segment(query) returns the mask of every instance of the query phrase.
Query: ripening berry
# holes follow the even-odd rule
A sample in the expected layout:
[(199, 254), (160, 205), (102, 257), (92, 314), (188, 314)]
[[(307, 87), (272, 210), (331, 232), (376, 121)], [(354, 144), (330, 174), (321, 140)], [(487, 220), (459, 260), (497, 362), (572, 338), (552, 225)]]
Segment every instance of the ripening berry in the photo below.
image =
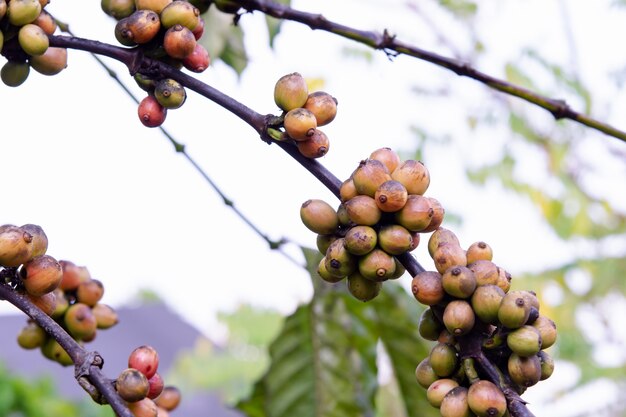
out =
[(49, 41), (48, 36), (41, 27), (31, 23), (23, 26), (19, 29), (18, 36), (18, 41), (22, 49), (29, 55), (42, 55), (49, 48)]
[(20, 271), (20, 276), (27, 292), (34, 296), (41, 296), (55, 290), (59, 285), (63, 276), (63, 272), (60, 264), (52, 257), (48, 255), (43, 255), (32, 259), (24, 264)]
[(357, 258), (346, 249), (344, 238), (339, 238), (331, 243), (325, 255), (325, 266), (329, 273), (338, 276), (347, 276), (354, 272), (357, 268)]
[(76, 293), (76, 298), (78, 302), (83, 303), (93, 308), (102, 298), (104, 293), (104, 287), (101, 281), (95, 279), (91, 279), (81, 283), (78, 287)]
[(511, 285), (512, 278), (511, 274), (502, 268), (498, 266), (499, 273), (496, 285), (500, 288), (506, 293), (508, 293), (510, 289)]
[(9, 21), (12, 25), (20, 27), (33, 22), (39, 15), (42, 9), (39, 0), (12, 0), (8, 2), (7, 14)]
[(316, 240), (316, 245), (318, 249), (321, 254), (325, 254), (328, 248), (332, 242), (338, 238), (336, 235), (332, 234), (318, 234)]
[(200, 73), (204, 71), (209, 67), (210, 63), (210, 56), (207, 50), (204, 46), (197, 42), (192, 53), (185, 57), (182, 61), (183, 66), (190, 71), (197, 73)]
[(68, 308), (63, 319), (65, 327), (74, 338), (81, 340), (86, 339), (88, 340), (92, 338), (96, 332), (97, 328), (97, 324), (96, 319), (92, 312), (91, 308), (85, 304), (81, 303), (75, 303)]
[(449, 302), (445, 308), (443, 316), (443, 321), (446, 328), (450, 333), (458, 337), (469, 333), (472, 329), (475, 323), (475, 316), (471, 306), (466, 300), (454, 300)]
[(472, 417), (472, 412), (470, 411), (467, 399), (468, 393), (468, 388), (461, 386), (454, 388), (446, 394), (440, 405), (440, 412), (442, 417)]
[(156, 398), (162, 393), (164, 386), (164, 380), (157, 371), (148, 381), (149, 385), (149, 389), (147, 397), (154, 400)]
[(343, 275), (336, 271), (329, 271), (326, 266), (326, 257), (322, 257), (318, 265), (317, 271), (319, 276), (325, 281), (329, 283), (337, 283), (347, 276)]
[(469, 268), (462, 266), (453, 266), (445, 271), (442, 277), (442, 282), (444, 290), (449, 294), (457, 298), (465, 299), (471, 297), (477, 286), (476, 279), (473, 272)]
[(415, 232), (422, 232), (430, 223), (434, 213), (432, 206), (428, 198), (415, 194), (409, 194), (405, 204), (399, 211), (395, 212), (395, 221), (410, 231)]
[(135, 10), (135, 0), (101, 0), (101, 8), (104, 12), (106, 14), (118, 20), (130, 16)]
[(158, 127), (164, 122), (167, 114), (167, 109), (162, 106), (159, 103), (153, 95), (147, 95), (140, 103), (138, 107), (138, 116), (142, 124), (147, 127)]
[(385, 147), (377, 149), (370, 154), (369, 159), (374, 159), (378, 160), (384, 164), (387, 168), (389, 173), (393, 172), (401, 162), (399, 157), (397, 153), (390, 148)]
[(328, 153), (330, 144), (327, 135), (319, 129), (315, 129), (313, 133), (307, 140), (301, 141), (297, 141), (296, 144), (300, 153), (308, 158), (314, 159), (322, 157)]
[(399, 181), (405, 186), (409, 194), (414, 194), (423, 195), (427, 189), (430, 183), (430, 176), (429, 172), (425, 166), (421, 161), (410, 160), (406, 160), (399, 165), (391, 174), (392, 179)]
[(544, 380), (550, 377), (553, 373), (555, 364), (553, 359), (548, 353), (544, 351), (540, 351), (537, 356), (538, 356), (540, 360), (541, 370), (541, 375), (540, 380)]
[(515, 329), (524, 325), (528, 320), (532, 306), (527, 302), (522, 291), (511, 291), (504, 296), (501, 302), (498, 312), (498, 320), (503, 325), (511, 329)]
[(491, 247), (486, 243), (482, 241), (472, 243), (468, 248), (467, 251), (468, 264), (472, 263), (479, 260), (484, 260), (491, 261), (493, 256), (493, 252)]
[(11, 87), (16, 87), (24, 83), (28, 77), (30, 70), (30, 66), (27, 62), (11, 61), (7, 61), (4, 65), (0, 71), (0, 78), (5, 85)]
[(7, 1), (5, 0), (0, 0), (0, 20), (5, 16), (7, 9)]
[(309, 230), (319, 234), (331, 234), (335, 232), (339, 224), (339, 221), (335, 209), (326, 202), (320, 199), (309, 199), (302, 204), (300, 210), (300, 216), (303, 223)]
[(399, 255), (409, 251), (413, 244), (413, 236), (407, 229), (400, 225), (395, 224), (382, 225), (378, 232), (378, 245), (387, 253), (391, 255)]
[(125, 22), (126, 29), (131, 33), (127, 37), (133, 42), (137, 44), (144, 44), (149, 42), (158, 34), (161, 27), (161, 22), (157, 13), (149, 10), (137, 10), (128, 17), (123, 19), (119, 23)]
[(81, 282), (85, 281), (89, 277), (87, 277), (82, 273), (80, 268), (71, 261), (64, 260), (60, 260), (59, 263), (61, 265), (63, 272), (63, 277), (61, 283), (59, 284), (59, 288), (64, 291), (71, 291), (77, 289)]
[(135, 0), (135, 5), (137, 10), (145, 9), (154, 11), (155, 13), (160, 14), (165, 7), (173, 1), (171, 0)]
[(371, 280), (380, 282), (388, 280), (394, 275), (396, 266), (394, 258), (382, 249), (376, 248), (365, 255), (358, 258), (358, 270), (363, 277)]
[(161, 11), (160, 16), (161, 23), (164, 28), (169, 28), (177, 24), (184, 26), (192, 31), (198, 26), (199, 11), (196, 7), (187, 1), (175, 0), (170, 3)]
[(426, 197), (429, 201), (433, 210), (433, 215), (429, 224), (426, 228), (421, 231), (423, 233), (429, 233), (434, 231), (439, 228), (443, 221), (445, 214), (445, 210), (441, 204), (438, 200), (432, 197)]
[(369, 226), (363, 225), (358, 225), (350, 228), (346, 233), (344, 238), (345, 240), (345, 245), (347, 250), (354, 255), (360, 256), (368, 253), (373, 250), (376, 246), (378, 239), (377, 233), (375, 229)]
[[(449, 244), (440, 245), (435, 251), (433, 255), (433, 259), (436, 270), (443, 274), (451, 267), (456, 266), (466, 266), (466, 258), (465, 251), (459, 246), (451, 243)], [(475, 275), (477, 273), (473, 271)]]
[(429, 239), (428, 246), (428, 250), (431, 257), (432, 257), (436, 249), (441, 245), (448, 243), (452, 243), (458, 246), (460, 246), (459, 240), (455, 234), (451, 231), (442, 227), (439, 227), (432, 233)]
[(557, 332), (556, 325), (553, 320), (543, 315), (539, 315), (537, 319), (531, 325), (538, 330), (541, 336), (542, 344), (541, 348), (546, 349), (552, 346), (556, 342), (557, 336)]
[(138, 370), (131, 368), (127, 368), (121, 372), (115, 381), (115, 388), (121, 398), (128, 402), (137, 402), (147, 397), (150, 387), (148, 380), (145, 375)]
[(284, 127), (287, 134), (293, 139), (297, 141), (304, 141), (309, 139), (314, 133), (317, 127), (317, 122), (313, 113), (303, 108), (296, 108), (289, 111), (284, 117)]
[(193, 53), (197, 42), (191, 30), (181, 25), (177, 24), (166, 30), (165, 35), (164, 34), (163, 45), (164, 49), (168, 56), (181, 60)]
[(153, 400), (147, 398), (143, 399), (135, 402), (127, 403), (128, 408), (135, 417), (160, 417), (158, 414), (158, 408)]
[(459, 383), (453, 379), (445, 378), (438, 380), (434, 382), (428, 387), (426, 395), (428, 401), (433, 407), (438, 408), (440, 407), (442, 401), (446, 394), (454, 388), (459, 386)]
[(169, 78), (165, 78), (158, 81), (155, 85), (154, 96), (162, 107), (169, 109), (176, 109), (182, 106), (186, 99), (186, 92), (184, 87), (177, 81)]
[(529, 325), (525, 325), (508, 333), (507, 340), (507, 345), (512, 351), (520, 356), (526, 357), (535, 355), (542, 349), (542, 342), (541, 335), (538, 329)]
[(378, 295), (382, 287), (382, 282), (378, 282), (370, 280), (364, 277), (357, 271), (348, 276), (347, 283), (348, 291), (357, 299), (364, 302), (370, 301)]
[(29, 233), (21, 228), (13, 225), (5, 225), (0, 227), (0, 266), (9, 267), (16, 267), (26, 262), (32, 258), (33, 246), (33, 236)]
[(430, 364), (429, 356), (420, 361), (415, 370), (415, 376), (417, 381), (419, 385), (426, 389), (434, 382), (440, 378), (434, 373), (434, 372)]
[(30, 65), (34, 70), (43, 75), (50, 76), (57, 74), (67, 67), (67, 51), (65, 48), (49, 47), (44, 54), (30, 57), (29, 61)]
[(408, 194), (406, 189), (400, 182), (393, 180), (388, 180), (381, 184), (375, 192), (374, 198), (379, 208), (384, 212), (396, 212), (403, 208), (408, 199)]
[(345, 202), (358, 195), (358, 192), (357, 192), (353, 181), (352, 178), (348, 178), (350, 179), (345, 180), (340, 187), (340, 200), (345, 203)]
[(49, 316), (51, 316), (55, 313), (57, 304), (57, 298), (53, 291), (39, 296), (34, 296), (27, 293), (27, 298), (37, 307), (43, 312)]
[(344, 203), (350, 220), (357, 225), (361, 225), (374, 226), (380, 221), (382, 214), (375, 201), (374, 198), (364, 195), (357, 195)]
[(306, 102), (308, 98), (308, 87), (304, 78), (298, 72), (293, 73), (282, 76), (276, 83), (274, 89), (274, 99), (277, 106), (286, 112), (303, 106)]
[(509, 375), (514, 383), (523, 387), (529, 387), (536, 384), (541, 378), (541, 363), (539, 357), (535, 355), (528, 357), (522, 357), (514, 353), (509, 356), (507, 367)]
[(333, 121), (336, 116), (337, 110), (337, 100), (329, 94), (321, 91), (310, 93), (303, 107), (313, 113), (317, 122), (317, 126), (323, 126)]
[(483, 322), (489, 324), (496, 324), (498, 321), (498, 311), (502, 300), (505, 294), (503, 290), (497, 286), (493, 285), (484, 285), (477, 287), (472, 295), (471, 300), (472, 307), (476, 316)]
[(55, 307), (54, 311), (49, 315), (56, 320), (60, 319), (64, 315), (66, 311), (69, 306), (69, 302), (65, 295), (63, 289), (57, 288), (50, 294), (53, 294), (55, 298)]
[(478, 417), (502, 417), (507, 410), (507, 404), (506, 399), (503, 393), (495, 384), (490, 381), (484, 380), (480, 380), (470, 385), (467, 397), (468, 404), (472, 412)]
[(27, 224), (20, 226), (22, 230), (28, 232), (32, 237), (32, 258), (37, 257), (45, 254), (47, 250), (48, 244), (48, 240), (47, 236), (41, 227), (37, 225), (31, 224)]
[(204, 18), (201, 17), (203, 16), (198, 16), (198, 21), (196, 26), (192, 31), (196, 40), (199, 40), (202, 36), (204, 32), (205, 26), (205, 22)]
[(433, 305), (439, 303), (443, 298), (445, 294), (442, 284), (442, 278), (441, 274), (435, 271), (423, 271), (414, 276), (411, 286), (412, 293), (418, 302), (427, 305)]
[(145, 375), (149, 380), (157, 371), (159, 363), (159, 357), (157, 352), (152, 346), (144, 345), (133, 350), (129, 356), (128, 365), (131, 368), (137, 369)]
[(155, 401), (158, 406), (168, 411), (174, 410), (179, 404), (181, 400), (181, 393), (179, 389), (174, 386), (165, 386), (162, 392)]
[(474, 272), (476, 279), (478, 285), (496, 285), (498, 281), (499, 269), (493, 262), (485, 260), (478, 260), (470, 264), (468, 264), (468, 268)]
[(387, 181), (391, 180), (391, 177), (385, 165), (380, 161), (373, 159), (366, 159), (361, 161), (351, 176), (358, 194), (368, 196), (374, 198), (377, 191), (381, 185)]
[(96, 319), (97, 327), (99, 329), (106, 329), (111, 327), (118, 323), (118, 316), (115, 310), (111, 307), (105, 304), (99, 303), (92, 307), (92, 312)]

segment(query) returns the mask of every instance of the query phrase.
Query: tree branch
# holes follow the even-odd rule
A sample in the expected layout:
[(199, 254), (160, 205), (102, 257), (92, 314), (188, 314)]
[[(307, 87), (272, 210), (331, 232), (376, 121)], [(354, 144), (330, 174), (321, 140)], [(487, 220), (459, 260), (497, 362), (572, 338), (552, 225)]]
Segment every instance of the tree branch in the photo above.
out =
[(399, 40), (388, 32), (365, 31), (353, 28), (328, 20), (322, 15), (299, 11), (288, 6), (267, 0), (237, 0), (248, 11), (259, 11), (267, 15), (281, 19), (299, 22), (308, 26), (313, 30), (323, 30), (352, 40), (366, 45), (374, 49), (383, 50), (389, 57), (402, 54), (426, 61), (447, 69), (459, 75), (473, 79), (486, 85), (491, 88), (506, 94), (517, 97), (546, 110), (557, 120), (562, 119), (569, 119), (618, 139), (626, 143), (626, 132), (574, 110), (563, 100), (547, 97), (522, 87), (494, 77), (480, 71), (466, 63), (425, 50)]
[(119, 417), (133, 417), (125, 402), (118, 394), (110, 380), (101, 372), (103, 361), (99, 354), (95, 352), (89, 352), (84, 349), (54, 320), (30, 302), (28, 298), (22, 295), (4, 282), (0, 282), (0, 299), (4, 299), (21, 310), (58, 342), (69, 355), (75, 365), (75, 376), (80, 385), (99, 403), (103, 403), (102, 398), (108, 402)]

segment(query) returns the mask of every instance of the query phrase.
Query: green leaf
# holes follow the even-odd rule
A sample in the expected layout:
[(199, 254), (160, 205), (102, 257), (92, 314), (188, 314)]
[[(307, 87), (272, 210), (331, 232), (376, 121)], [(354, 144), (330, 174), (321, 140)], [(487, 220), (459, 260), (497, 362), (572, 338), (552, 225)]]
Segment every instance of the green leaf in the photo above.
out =
[(391, 283), (385, 285), (382, 292), (372, 303), (375, 309), (378, 332), (390, 360), (393, 371), (400, 390), (407, 416), (412, 417), (438, 416), (439, 412), (429, 404), (426, 398), (426, 391), (415, 380), (415, 369), (417, 364), (429, 354), (430, 344), (419, 335), (418, 328), (419, 320), (423, 307), (411, 296), (397, 284)]
[(458, 17), (463, 18), (468, 18), (473, 17), (476, 13), (478, 8), (476, 3), (472, 1), (464, 0), (439, 0), (440, 5), (448, 10), (453, 14)]
[[(377, 387), (376, 370), (376, 338), (371, 320), (371, 307), (352, 298), (345, 290), (344, 286), (329, 286), (318, 291), (309, 304), (301, 306), (287, 318), (280, 334), (270, 347), (271, 365), (265, 374), (255, 385), (250, 397), (238, 403), (237, 407), (251, 417), (283, 417), (296, 415), (300, 417), (335, 417), (374, 416), (374, 399)], [(312, 250), (305, 250), (310, 272), (320, 259)], [(313, 280), (320, 281), (318, 277), (312, 276)]]
[[(279, 34), (283, 20), (272, 17), (266, 14), (265, 17), (268, 30), (269, 38), (269, 43), (272, 48), (274, 47), (274, 43), (275, 37)], [(282, 4), (286, 6), (291, 6), (291, 0), (275, 0), (276, 3)]]
[(205, 18), (205, 32), (199, 42), (207, 49), (212, 59), (220, 59), (226, 64), (235, 70), (239, 76), (247, 66), (248, 59), (243, 40), (244, 33), (240, 27), (233, 24), (233, 16), (219, 11), (214, 7), (210, 7), (208, 11), (202, 16)]

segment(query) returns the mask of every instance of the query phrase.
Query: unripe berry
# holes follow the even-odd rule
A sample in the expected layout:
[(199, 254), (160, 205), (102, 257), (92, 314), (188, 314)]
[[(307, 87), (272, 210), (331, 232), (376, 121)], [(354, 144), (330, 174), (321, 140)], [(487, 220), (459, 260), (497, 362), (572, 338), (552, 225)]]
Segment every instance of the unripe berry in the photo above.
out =
[(8, 7), (7, 12), (10, 23), (15, 26), (23, 26), (33, 22), (39, 15), (42, 9), (41, 5), (38, 0), (12, 0), (8, 2)]
[(541, 364), (538, 356), (522, 357), (514, 353), (512, 353), (509, 358), (507, 364), (507, 369), (512, 381), (516, 384), (522, 387), (529, 387), (536, 384), (541, 378)]
[(137, 402), (147, 397), (150, 387), (148, 380), (145, 375), (136, 369), (128, 368), (122, 371), (115, 381), (115, 388), (121, 398), (128, 402)]
[(196, 43), (193, 52), (184, 58), (182, 62), (184, 67), (190, 71), (197, 73), (200, 73), (204, 71), (209, 67), (210, 63), (210, 58), (209, 53), (205, 47), (199, 43)]
[(302, 204), (300, 210), (300, 216), (303, 223), (309, 230), (319, 234), (331, 234), (335, 232), (339, 224), (339, 221), (335, 209), (322, 199), (309, 199)]
[(431, 350), (429, 356), (429, 361), (432, 368), (436, 375), (440, 377), (446, 377), (452, 375), (457, 370), (458, 364), (458, 353), (454, 346), (443, 343), (437, 343)]
[(470, 264), (468, 264), (468, 268), (474, 273), (476, 280), (478, 286), (485, 285), (496, 285), (498, 282), (499, 273), (499, 269), (493, 262), (486, 260), (478, 260)]
[(321, 254), (325, 254), (328, 248), (332, 242), (338, 238), (339, 237), (333, 234), (318, 234), (316, 240), (316, 245), (318, 249)]
[(230, 14), (234, 14), (238, 12), (240, 10), (241, 6), (236, 1), (228, 0), (214, 0), (214, 3), (218, 10), (222, 11), (222, 12)]
[(528, 325), (524, 325), (508, 334), (507, 339), (507, 345), (512, 351), (520, 356), (526, 357), (536, 355), (541, 350), (542, 344), (541, 334), (540, 334), (539, 330), (532, 326)]
[(418, 331), (421, 337), (427, 340), (436, 341), (438, 340), (440, 334), (444, 327), (440, 321), (434, 314), (432, 308), (426, 308), (422, 313), (419, 320)]
[(435, 374), (435, 373), (430, 364), (429, 357), (425, 357), (416, 367), (415, 372), (415, 376), (417, 381), (419, 385), (426, 389), (434, 382), (440, 378)]
[(348, 251), (345, 246), (345, 238), (339, 238), (331, 243), (325, 255), (325, 265), (327, 270), (332, 274), (338, 276), (347, 276), (354, 272), (357, 268), (357, 258)]
[(417, 274), (412, 280), (411, 289), (416, 300), (425, 305), (433, 305), (439, 303), (443, 298), (445, 294), (442, 284), (442, 278), (441, 274), (435, 271), (424, 271)]
[(314, 159), (322, 157), (328, 153), (330, 145), (329, 139), (325, 133), (318, 129), (315, 129), (313, 133), (307, 140), (301, 141), (296, 142), (299, 152), (303, 155), (308, 158)]
[(399, 211), (395, 212), (395, 221), (410, 231), (417, 232), (423, 231), (430, 223), (434, 213), (430, 201), (425, 197), (415, 194), (409, 194), (405, 204)]
[(388, 180), (381, 184), (376, 191), (374, 197), (379, 208), (384, 212), (395, 212), (403, 208), (408, 199), (408, 194), (406, 189), (400, 182), (393, 180)]
[(65, 48), (49, 47), (44, 54), (30, 57), (29, 62), (33, 69), (42, 75), (51, 76), (57, 74), (67, 67), (67, 51)]
[(541, 371), (541, 375), (540, 380), (544, 380), (550, 377), (553, 373), (555, 364), (553, 359), (546, 351), (541, 351), (537, 354), (540, 360)]
[(35, 296), (41, 296), (50, 292), (58, 287), (63, 277), (63, 272), (60, 264), (52, 257), (48, 255), (43, 255), (32, 259), (24, 264), (20, 271), (20, 277), (21, 277), (25, 288), (28, 293)]
[(414, 194), (423, 195), (427, 189), (430, 183), (430, 176), (429, 172), (425, 166), (421, 161), (410, 160), (406, 160), (399, 165), (391, 174), (392, 179), (399, 181), (405, 186), (409, 194)]
[(443, 221), (445, 214), (445, 210), (441, 204), (438, 200), (432, 197), (426, 197), (430, 203), (433, 210), (433, 215), (430, 222), (426, 228), (420, 231), (424, 233), (429, 233), (434, 231), (439, 228)]
[(286, 133), (293, 139), (297, 141), (304, 141), (309, 139), (314, 133), (317, 126), (317, 122), (313, 113), (303, 108), (296, 108), (289, 111), (284, 117), (284, 125)]
[(371, 226), (375, 225), (380, 221), (382, 214), (375, 201), (373, 198), (365, 195), (357, 195), (357, 196), (349, 200), (344, 203), (350, 220), (357, 225), (366, 225)]
[(91, 308), (85, 304), (81, 303), (75, 303), (68, 308), (64, 316), (64, 324), (69, 333), (75, 338), (81, 340), (86, 339), (88, 340), (92, 338), (96, 332), (97, 328), (97, 324), (96, 319), (92, 312)]
[(485, 380), (480, 380), (470, 385), (467, 398), (470, 409), (478, 417), (502, 417), (507, 410), (507, 404), (505, 396), (499, 388), (492, 382)]
[(449, 294), (457, 298), (463, 298), (461, 299), (469, 298), (474, 292), (477, 286), (476, 279), (473, 272), (466, 267), (460, 266), (454, 266), (447, 269), (442, 277), (442, 282), (444, 290)]
[(46, 340), (46, 333), (40, 326), (33, 322), (28, 322), (21, 330), (18, 334), (17, 339), (18, 345), (24, 349), (30, 350), (41, 347)]
[(30, 67), (27, 62), (11, 61), (7, 61), (4, 65), (0, 71), (0, 78), (5, 85), (11, 87), (16, 87), (24, 83), (28, 76), (30, 71)]
[(26, 295), (31, 302), (43, 312), (49, 316), (51, 316), (55, 313), (57, 304), (57, 298), (53, 291), (39, 296), (34, 296), (27, 293)]
[(118, 20), (122, 19), (131, 15), (135, 10), (135, 0), (101, 0), (101, 8), (104, 12), (106, 14)]
[(370, 154), (369, 159), (373, 159), (378, 160), (386, 166), (389, 173), (393, 172), (401, 162), (399, 157), (397, 153), (388, 147), (384, 147), (378, 149), (374, 151)]
[(557, 332), (556, 325), (553, 320), (543, 315), (539, 315), (539, 316), (531, 325), (538, 330), (541, 336), (542, 343), (541, 348), (546, 349), (552, 346), (556, 342), (557, 336)]
[(358, 192), (357, 192), (353, 181), (352, 178), (348, 178), (350, 179), (345, 180), (340, 187), (340, 200), (345, 203), (345, 202), (358, 195)]
[(130, 31), (129, 39), (138, 44), (145, 44), (152, 40), (158, 34), (161, 27), (161, 22), (157, 13), (149, 10), (136, 10), (133, 14), (119, 22), (125, 21), (127, 30)]
[(439, 227), (432, 233), (429, 239), (428, 244), (428, 250), (431, 257), (433, 256), (436, 249), (440, 246), (447, 243), (452, 243), (458, 246), (460, 246), (459, 240), (455, 234), (451, 231), (442, 227)]
[(153, 400), (145, 398), (139, 401), (133, 402), (127, 404), (129, 410), (133, 413), (134, 417), (158, 417), (158, 408)]
[(444, 378), (436, 381), (428, 387), (426, 396), (428, 401), (433, 407), (438, 408), (440, 407), (442, 401), (446, 394), (454, 388), (459, 386), (459, 383), (453, 379)]
[(391, 255), (399, 255), (408, 252), (413, 245), (413, 236), (407, 229), (400, 225), (396, 224), (390, 224), (380, 227), (378, 234), (378, 245), (387, 253)]
[(160, 105), (154, 96), (148, 94), (140, 103), (138, 107), (138, 116), (142, 124), (147, 127), (158, 127), (164, 122), (167, 114), (167, 109)]
[(446, 394), (441, 403), (440, 408), (441, 417), (473, 417), (473, 415), (469, 408), (467, 399), (468, 393), (468, 389), (462, 386), (454, 388)]
[(179, 389), (174, 386), (165, 386), (162, 392), (155, 401), (158, 406), (168, 411), (174, 410), (179, 404), (181, 400), (181, 393)]
[(448, 331), (458, 337), (469, 333), (472, 329), (475, 323), (475, 316), (471, 306), (466, 300), (453, 300), (447, 304), (444, 311), (443, 320), (445, 326)]
[(358, 272), (354, 272), (348, 276), (347, 285), (349, 292), (357, 299), (364, 302), (369, 301), (376, 297), (379, 294), (382, 287), (382, 282), (375, 282), (364, 277)]
[(351, 228), (347, 231), (344, 238), (346, 249), (353, 254), (359, 256), (367, 254), (375, 248), (378, 240), (376, 231), (371, 226), (359, 225)]
[(379, 281), (381, 282), (389, 279), (395, 272), (396, 265), (393, 257), (381, 249), (376, 248), (358, 259), (358, 270), (362, 276), (373, 281)]
[(0, 20), (5, 16), (7, 9), (7, 1), (5, 0), (0, 0)]
[[(32, 243), (33, 237), (31, 234), (19, 227), (12, 225), (5, 225), (0, 227), (0, 266), (9, 267), (16, 267), (26, 262), (32, 258), (33, 247)], [(10, 60), (5, 66), (9, 64)]]
[(20, 226), (22, 230), (28, 232), (32, 237), (32, 258), (37, 257), (45, 254), (47, 250), (48, 244), (48, 240), (47, 236), (41, 227), (37, 225), (31, 224), (27, 224)]
[(505, 294), (502, 289), (494, 285), (485, 285), (477, 287), (472, 295), (471, 302), (475, 315), (483, 322), (489, 324), (496, 324), (498, 321), (498, 312), (502, 300)]
[(135, 5), (138, 10), (144, 9), (151, 10), (159, 14), (160, 14), (165, 7), (173, 1), (171, 0), (135, 0)]
[(22, 49), (29, 55), (42, 55), (49, 48), (49, 40), (47, 35), (41, 27), (31, 23), (32, 24), (27, 24), (21, 27), (18, 33), (18, 41)]
[(164, 28), (169, 28), (177, 24), (179, 24), (193, 31), (198, 24), (199, 12), (197, 8), (187, 1), (175, 0), (169, 4), (161, 11), (160, 16), (161, 23)]
[(512, 278), (511, 274), (507, 272), (507, 271), (500, 267), (498, 267), (499, 272), (498, 277), (496, 284), (499, 288), (500, 288), (506, 293), (508, 293), (510, 289), (511, 285)]
[(138, 370), (145, 375), (149, 380), (157, 371), (159, 363), (159, 357), (157, 352), (152, 346), (144, 345), (133, 350), (129, 356), (128, 364), (129, 368), (133, 368)]
[(91, 279), (80, 284), (77, 289), (76, 296), (78, 302), (83, 303), (93, 308), (102, 298), (104, 293), (104, 286), (99, 280)]
[(182, 106), (186, 99), (186, 92), (184, 87), (178, 82), (172, 79), (166, 78), (158, 81), (155, 85), (154, 96), (162, 107), (169, 109), (176, 109)]
[(64, 291), (57, 287), (51, 294), (53, 294), (55, 298), (55, 307), (54, 311), (49, 315), (56, 320), (60, 319), (65, 313), (69, 307), (69, 303), (68, 299), (64, 296)]
[(381, 185), (385, 182), (391, 180), (389, 173), (385, 165), (377, 160), (371, 159), (367, 159), (361, 161), (356, 169), (351, 176), (358, 194), (369, 196), (373, 198)]
[(468, 264), (472, 263), (479, 260), (484, 260), (491, 261), (493, 256), (493, 252), (491, 247), (486, 243), (482, 241), (472, 243), (468, 248), (467, 251)]
[(187, 28), (181, 25), (177, 24), (168, 29), (165, 33), (163, 41), (163, 46), (166, 52), (170, 57), (182, 60), (194, 52), (195, 47), (197, 43), (193, 33)]
[(298, 72), (293, 73), (282, 76), (276, 83), (274, 89), (274, 99), (277, 106), (286, 112), (303, 106), (306, 102), (308, 98), (308, 87), (304, 78)]
[(326, 92), (319, 91), (310, 93), (303, 107), (313, 113), (317, 122), (317, 126), (323, 126), (333, 121), (337, 112), (337, 103), (336, 99)]
[(529, 304), (525, 299), (524, 294), (520, 291), (511, 291), (504, 296), (501, 302), (498, 312), (498, 320), (506, 327), (513, 329), (523, 326), (528, 320), (530, 313), (531, 306)]
[(41, 347), (41, 351), (43, 356), (64, 366), (69, 366), (74, 364), (70, 356), (56, 340), (50, 337), (44, 343)]
[(107, 329), (113, 326), (118, 323), (118, 316), (115, 310), (111, 307), (105, 304), (99, 303), (92, 308), (93, 315), (96, 319), (97, 327), (99, 329)]
[(440, 245), (435, 251), (433, 255), (433, 259), (436, 270), (443, 274), (451, 267), (456, 266), (466, 266), (466, 260), (465, 251), (459, 246), (451, 243), (449, 244)]
[(329, 271), (326, 266), (326, 257), (322, 257), (318, 265), (317, 271), (319, 276), (325, 281), (329, 283), (336, 283), (340, 281), (346, 277), (346, 275), (342, 275), (339, 271)]

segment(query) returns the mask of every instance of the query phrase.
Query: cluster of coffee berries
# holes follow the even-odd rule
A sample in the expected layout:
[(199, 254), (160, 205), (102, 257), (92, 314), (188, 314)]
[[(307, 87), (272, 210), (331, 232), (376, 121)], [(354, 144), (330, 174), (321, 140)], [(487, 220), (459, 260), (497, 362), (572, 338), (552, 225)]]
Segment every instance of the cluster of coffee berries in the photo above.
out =
[(127, 369), (123, 370), (115, 380), (115, 389), (122, 399), (126, 401), (129, 409), (135, 417), (167, 417), (171, 411), (177, 407), (181, 399), (181, 393), (175, 386), (164, 386), (164, 380), (158, 372), (159, 358), (157, 351), (151, 346), (144, 345), (133, 350), (129, 356)]
[(44, 9), (50, 0), (0, 0), (0, 52), (8, 59), (0, 71), (0, 77), (5, 86), (16, 87), (22, 84), (29, 76), (31, 67), (38, 72), (44, 75), (56, 75), (67, 66), (67, 51), (63, 48), (50, 47), (48, 36), (54, 34), (57, 28), (56, 20)]
[(343, 182), (340, 188), (341, 203), (336, 210), (323, 200), (311, 199), (303, 203), (300, 212), (301, 218), (306, 227), (317, 234), (317, 249), (324, 255), (317, 270), (323, 280), (334, 283), (347, 277), (348, 289), (353, 296), (362, 301), (369, 301), (378, 295), (384, 281), (398, 278), (406, 271), (395, 257), (413, 250), (419, 245), (420, 233), (431, 232), (443, 222), (444, 210), (438, 200), (424, 195), (430, 183), (430, 175), (427, 169), (421, 162), (414, 160), (402, 161), (391, 148), (380, 148), (371, 153), (368, 159), (362, 160), (348, 179)]
[(300, 153), (308, 158), (318, 158), (324, 156), (329, 151), (329, 140), (326, 134), (317, 128), (327, 124), (334, 120), (337, 110), (337, 100), (329, 94), (323, 91), (309, 92), (305, 79), (298, 73), (291, 73), (280, 78), (277, 82), (274, 89), (274, 101), (283, 111), (282, 122), (286, 135), (295, 142)]
[[(164, 62), (179, 69), (183, 67), (195, 73), (200, 73), (207, 69), (210, 63), (209, 52), (198, 42), (204, 31), (204, 20), (200, 15), (200, 10), (191, 2), (184, 0), (130, 0), (124, 1), (102, 0), (101, 5), (104, 12), (118, 20), (115, 29), (115, 37), (122, 45), (140, 48), (144, 55)], [(182, 106), (186, 99), (185, 87), (173, 79), (164, 78), (156, 79), (137, 72), (134, 78), (138, 85), (149, 94), (138, 105), (138, 115), (141, 122), (148, 127), (159, 127), (165, 120), (168, 109), (176, 109)]]
[[(0, 262), (5, 282), (24, 294), (36, 306), (60, 324), (72, 337), (81, 342), (89, 342), (95, 338), (97, 329), (106, 329), (117, 323), (117, 313), (109, 306), (100, 302), (104, 291), (102, 283), (96, 279), (92, 279), (87, 268), (65, 260), (58, 261), (46, 253), (48, 245), (48, 239), (41, 226), (27, 224), (22, 226), (8, 225), (0, 226)], [(65, 365), (72, 365), (70, 357), (60, 345), (33, 321), (29, 320), (17, 337), (18, 344), (25, 349), (40, 348), (44, 356)]]
[(464, 249), (452, 231), (439, 226), (432, 234), (428, 243), (428, 249), (436, 270), (420, 272), (412, 279), (412, 292), (419, 302), (428, 306), (420, 316), (419, 333), (423, 338), (436, 342), (428, 357), (422, 360), (416, 368), (416, 377), (419, 384), (427, 389), (427, 400), (446, 417), (470, 415), (500, 417), (507, 413), (507, 403), (503, 392), (483, 375), (484, 371), (474, 365), (471, 359), (460, 360), (462, 346), (478, 346), (487, 360), (494, 364), (518, 394), (522, 394), (525, 389), (549, 377), (554, 370), (554, 361), (545, 350), (555, 343), (557, 335), (555, 323), (539, 311), (540, 304), (534, 292), (523, 290), (511, 290), (511, 275), (492, 261), (493, 253), (491, 247), (484, 242), (477, 242)]

